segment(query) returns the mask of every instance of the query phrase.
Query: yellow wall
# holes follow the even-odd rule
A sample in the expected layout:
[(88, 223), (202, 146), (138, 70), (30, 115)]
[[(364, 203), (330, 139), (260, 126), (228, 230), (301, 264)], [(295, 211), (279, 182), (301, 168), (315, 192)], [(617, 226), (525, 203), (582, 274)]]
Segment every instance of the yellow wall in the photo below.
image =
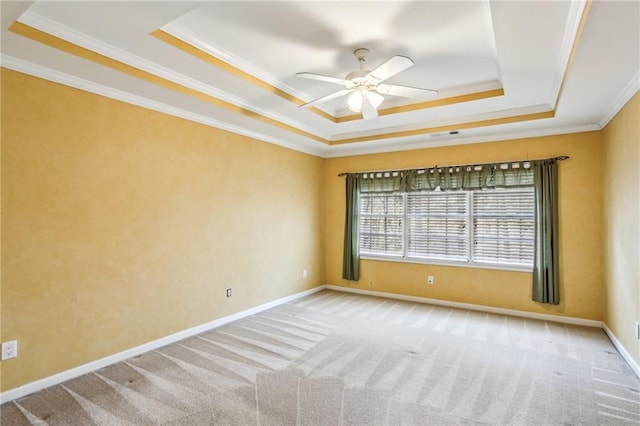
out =
[[(325, 190), (325, 217), (326, 277), (329, 284), (439, 299), (526, 311), (562, 315), (597, 320), (603, 320), (603, 300), (605, 293), (601, 273), (602, 211), (600, 200), (601, 188), (601, 144), (599, 131), (586, 133), (508, 141), (329, 159), (326, 163), (324, 180)], [(544, 158), (565, 154), (572, 158), (559, 165), (559, 179), (560, 203), (559, 207), (561, 304), (557, 306), (540, 304), (531, 301), (531, 273), (458, 267), (361, 260), (361, 278), (356, 284), (341, 278), (344, 219), (344, 178), (336, 176), (341, 172), (419, 167), (424, 166)], [(433, 287), (426, 284), (426, 275), (433, 275), (435, 280)]]
[(605, 322), (635, 361), (640, 365), (640, 342), (635, 338), (634, 321), (640, 321), (640, 92), (636, 94), (608, 125), (603, 131), (604, 162), (604, 187), (605, 281), (607, 285), (607, 309)]
[[(1, 299), (2, 291), (2, 263), (0, 260), (0, 342), (4, 342), (2, 331), (2, 297)], [(0, 201), (2, 196), (2, 155), (1, 156), (2, 148), (2, 130), (1, 132), (2, 124), (0, 119)], [(0, 205), (0, 254), (2, 251), (2, 209)], [(0, 362), (0, 392), (2, 389), (1, 385), (2, 383), (2, 362)], [(0, 95), (2, 92), (2, 80), (0, 77)], [(1, 118), (2, 106), (2, 102), (0, 102), (0, 116)]]
[[(315, 157), (3, 69), (2, 74), (2, 341), (19, 339), (19, 357), (2, 363), (2, 391), (6, 390), (215, 319), (319, 285), (324, 283), (322, 208), (323, 160)], [(233, 297), (225, 299), (226, 287), (233, 287)], [(309, 277), (303, 281), (302, 269), (309, 269)]]
[[(324, 283), (353, 287), (341, 278), (344, 207), (344, 179), (337, 176), (339, 172), (525, 159), (570, 155), (571, 159), (560, 164), (561, 304), (555, 307), (531, 302), (531, 273), (363, 260), (359, 288), (597, 320), (604, 320), (637, 357), (640, 349), (630, 337), (632, 321), (639, 316), (638, 271), (638, 95), (605, 131), (371, 155), (345, 157), (325, 160), (3, 69), (2, 73), (1, 216), (2, 260), (1, 341), (19, 339), (19, 357), (2, 363), (1, 389), (5, 391), (149, 341)], [(604, 182), (606, 216), (602, 204), (602, 152), (606, 153), (605, 164), (625, 164)], [(608, 263), (609, 309), (606, 313), (603, 259)], [(226, 300), (223, 289), (233, 287), (234, 297)], [(436, 284), (427, 287), (426, 275), (435, 275)], [(610, 255), (603, 256), (603, 242), (607, 241)], [(309, 279), (302, 280), (302, 269), (309, 269)], [(620, 250), (635, 257), (614, 256)], [(635, 229), (635, 240), (627, 230)]]

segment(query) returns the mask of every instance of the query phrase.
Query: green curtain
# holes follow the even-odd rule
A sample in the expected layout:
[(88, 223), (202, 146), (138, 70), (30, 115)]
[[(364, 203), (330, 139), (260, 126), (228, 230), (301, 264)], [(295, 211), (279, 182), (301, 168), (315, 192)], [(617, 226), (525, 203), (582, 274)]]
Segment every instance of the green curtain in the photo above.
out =
[(557, 163), (556, 159), (547, 159), (533, 162), (534, 185), (535, 189), (535, 237), (533, 282), (532, 297), (534, 301), (556, 305), (560, 303), (559, 287), (558, 236), (558, 182)]
[(343, 279), (357, 281), (359, 278), (359, 243), (358, 239), (359, 213), (359, 194), (369, 192), (401, 192), (444, 190), (472, 190), (484, 188), (492, 188), (535, 187), (536, 204), (535, 209), (535, 242), (533, 284), (533, 300), (544, 303), (559, 304), (558, 264), (557, 163), (556, 159), (475, 165), (466, 165), (382, 172), (351, 173), (346, 175), (346, 205), (343, 268)]
[(358, 238), (359, 216), (359, 204), (360, 180), (356, 174), (347, 174), (346, 179), (346, 208), (345, 223), (344, 244), (343, 267), (342, 277), (348, 280), (355, 281), (359, 281), (359, 243)]

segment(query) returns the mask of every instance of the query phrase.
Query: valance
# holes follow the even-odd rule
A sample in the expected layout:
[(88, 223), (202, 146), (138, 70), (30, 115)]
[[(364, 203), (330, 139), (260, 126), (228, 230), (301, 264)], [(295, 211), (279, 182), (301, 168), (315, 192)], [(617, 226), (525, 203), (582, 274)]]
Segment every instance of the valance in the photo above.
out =
[(405, 189), (404, 179), (407, 171), (395, 171), (391, 172), (375, 172), (357, 173), (353, 176), (360, 182), (360, 193), (375, 192), (403, 192)]
[(437, 189), (445, 191), (452, 190), (474, 190), (488, 188), (527, 187), (533, 186), (533, 173), (531, 167), (531, 162), (516, 162), (516, 163), (473, 165), (455, 166), (451, 167), (407, 170), (405, 178), (405, 192), (424, 191), (432, 191)]
[(408, 192), (441, 190), (446, 191), (469, 190), (501, 188), (528, 187), (533, 186), (534, 181), (532, 165), (540, 160), (503, 163), (494, 163), (475, 165), (464, 165), (388, 171), (354, 173), (348, 174), (360, 182), (360, 193), (377, 192)]

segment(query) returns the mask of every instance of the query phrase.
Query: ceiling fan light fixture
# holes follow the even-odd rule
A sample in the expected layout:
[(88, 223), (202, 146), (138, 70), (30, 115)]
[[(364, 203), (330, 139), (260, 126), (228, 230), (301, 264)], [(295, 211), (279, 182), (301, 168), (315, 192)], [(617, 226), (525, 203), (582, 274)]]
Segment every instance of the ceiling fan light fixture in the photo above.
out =
[(355, 90), (352, 94), (348, 99), (348, 107), (352, 112), (359, 113), (361, 112), (363, 97), (362, 99), (363, 93), (360, 91)]
[(379, 107), (384, 99), (384, 97), (376, 92), (369, 90), (365, 86), (360, 86), (361, 88), (355, 90), (352, 94), (348, 99), (348, 106), (350, 110), (356, 113), (360, 113), (362, 109), (363, 97), (366, 95), (369, 101), (376, 110)]
[(299, 108), (307, 108), (319, 103), (325, 102), (351, 93), (347, 101), (348, 109), (356, 113), (362, 113), (363, 119), (373, 119), (379, 116), (377, 109), (385, 98), (381, 95), (388, 95), (409, 98), (421, 97), (425, 94), (437, 95), (437, 91), (406, 86), (402, 86), (384, 83), (388, 79), (415, 64), (409, 57), (398, 55), (394, 56), (386, 62), (371, 71), (364, 69), (365, 59), (369, 51), (365, 48), (358, 48), (352, 52), (360, 64), (359, 69), (351, 72), (344, 78), (340, 78), (307, 72), (297, 73), (298, 77), (328, 82), (343, 85), (344, 89), (300, 105)]

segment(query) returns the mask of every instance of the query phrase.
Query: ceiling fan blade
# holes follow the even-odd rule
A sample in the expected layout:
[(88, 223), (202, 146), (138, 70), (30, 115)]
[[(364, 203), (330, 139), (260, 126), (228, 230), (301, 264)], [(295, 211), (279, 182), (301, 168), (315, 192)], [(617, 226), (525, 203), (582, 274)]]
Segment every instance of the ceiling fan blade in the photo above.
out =
[(379, 83), (414, 65), (414, 62), (410, 58), (398, 55), (393, 57), (372, 71), (367, 75), (367, 79), (371, 81), (371, 83)]
[(324, 75), (306, 72), (295, 73), (297, 77), (316, 80), (333, 83), (344, 85), (350, 84), (351, 82), (342, 78), (333, 77)]
[(362, 95), (362, 114), (364, 119), (367, 120), (372, 119), (378, 117), (378, 113), (376, 109), (371, 102), (368, 96), (364, 95), (363, 97)]
[(354, 90), (352, 89), (344, 89), (339, 91), (317, 99), (301, 105), (299, 105), (299, 108), (305, 108), (331, 100), (345, 95), (350, 93)]
[(376, 91), (381, 94), (409, 98), (416, 98), (435, 97), (438, 95), (438, 91), (435, 90), (418, 88), (405, 86), (384, 84), (380, 84), (375, 87)]

